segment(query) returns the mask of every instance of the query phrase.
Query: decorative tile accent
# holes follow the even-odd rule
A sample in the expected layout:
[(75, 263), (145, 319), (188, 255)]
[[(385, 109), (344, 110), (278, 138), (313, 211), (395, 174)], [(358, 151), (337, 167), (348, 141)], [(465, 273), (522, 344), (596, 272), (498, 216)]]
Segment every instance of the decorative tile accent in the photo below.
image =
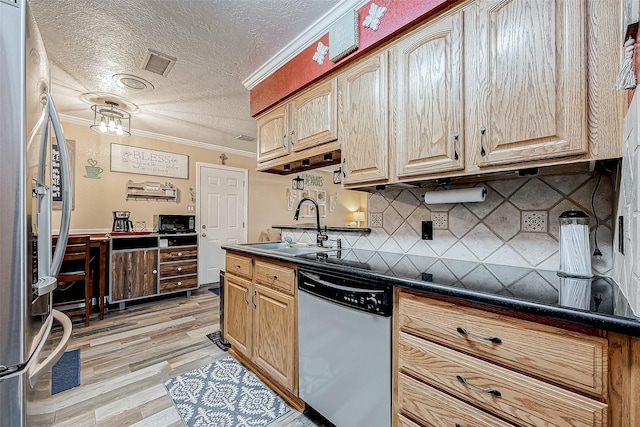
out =
[(547, 211), (522, 211), (522, 230), (529, 232), (547, 232)]
[(448, 213), (446, 212), (434, 212), (431, 216), (433, 224), (433, 228), (436, 229), (448, 229)]
[(377, 213), (369, 213), (369, 224), (370, 228), (375, 227), (382, 227), (383, 225), (383, 213), (379, 213), (375, 212)]

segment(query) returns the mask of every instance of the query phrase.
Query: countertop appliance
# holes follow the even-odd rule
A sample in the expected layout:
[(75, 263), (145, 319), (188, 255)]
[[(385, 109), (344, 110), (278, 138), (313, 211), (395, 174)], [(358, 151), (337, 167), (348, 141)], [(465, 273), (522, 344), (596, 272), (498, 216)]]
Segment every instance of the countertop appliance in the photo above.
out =
[(154, 228), (158, 233), (163, 234), (195, 233), (195, 215), (167, 214), (159, 214), (154, 216)]
[[(31, 14), (26, 0), (0, 0), (0, 55), (3, 70), (0, 82), (0, 98), (3, 102), (3, 112), (0, 116), (0, 139), (2, 146), (2, 161), (0, 165), (0, 181), (4, 187), (0, 195), (0, 247), (2, 251), (0, 260), (0, 427), (32, 425), (31, 413), (33, 408), (42, 409), (42, 403), (38, 404), (35, 389), (44, 390), (48, 387), (38, 383), (40, 379), (64, 353), (71, 331), (71, 323), (67, 316), (52, 308), (50, 293), (57, 287), (56, 277), (61, 264), (68, 236), (71, 211), (69, 163), (63, 131), (50, 94), (50, 74), (48, 60), (40, 34)], [(62, 217), (56, 249), (52, 256), (51, 205), (53, 197), (62, 201)], [(42, 349), (49, 336), (54, 318), (63, 325), (64, 334), (45, 358)], [(51, 124), (58, 148), (53, 151), (50, 131)]]
[(391, 320), (393, 292), (391, 287), (343, 275), (318, 271), (301, 267), (299, 273), (298, 327), (299, 353), (299, 395), (306, 403), (336, 426), (343, 427), (391, 426), (391, 344), (392, 324)]
[(117, 232), (129, 232), (134, 231), (133, 223), (130, 219), (130, 211), (113, 211), (114, 218), (113, 221), (112, 231)]

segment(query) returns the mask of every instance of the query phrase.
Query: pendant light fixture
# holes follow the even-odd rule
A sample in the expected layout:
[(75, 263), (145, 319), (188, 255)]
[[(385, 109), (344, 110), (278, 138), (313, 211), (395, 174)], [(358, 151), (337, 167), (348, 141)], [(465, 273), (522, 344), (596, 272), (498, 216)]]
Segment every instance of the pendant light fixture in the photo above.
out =
[(295, 190), (304, 190), (304, 179), (299, 176), (296, 176), (298, 177), (292, 179), (292, 189)]
[(105, 105), (95, 104), (90, 107), (94, 113), (94, 121), (90, 128), (97, 132), (110, 135), (121, 136), (130, 136), (130, 122), (131, 114), (120, 108), (118, 103), (111, 101), (105, 101)]

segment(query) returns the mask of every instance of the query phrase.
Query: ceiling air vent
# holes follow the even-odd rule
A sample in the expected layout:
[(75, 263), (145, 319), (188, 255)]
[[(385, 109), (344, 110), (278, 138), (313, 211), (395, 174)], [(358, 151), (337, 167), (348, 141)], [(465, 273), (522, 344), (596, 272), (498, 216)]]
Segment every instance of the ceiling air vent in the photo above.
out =
[(171, 70), (177, 60), (177, 58), (167, 55), (152, 49), (148, 49), (148, 50), (141, 66), (141, 69), (166, 77)]
[(256, 138), (248, 135), (241, 134), (237, 136), (236, 135), (235, 139), (243, 141), (249, 141), (247, 142), (255, 141)]

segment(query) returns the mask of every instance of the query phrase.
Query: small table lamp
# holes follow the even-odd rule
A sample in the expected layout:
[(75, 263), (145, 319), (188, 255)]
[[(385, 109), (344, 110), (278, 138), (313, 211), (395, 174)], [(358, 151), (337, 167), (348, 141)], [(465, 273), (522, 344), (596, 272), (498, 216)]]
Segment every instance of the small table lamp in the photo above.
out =
[(353, 219), (356, 223), (357, 221), (357, 227), (359, 227), (361, 226), (361, 222), (365, 220), (364, 212), (360, 211), (357, 211), (353, 213)]

